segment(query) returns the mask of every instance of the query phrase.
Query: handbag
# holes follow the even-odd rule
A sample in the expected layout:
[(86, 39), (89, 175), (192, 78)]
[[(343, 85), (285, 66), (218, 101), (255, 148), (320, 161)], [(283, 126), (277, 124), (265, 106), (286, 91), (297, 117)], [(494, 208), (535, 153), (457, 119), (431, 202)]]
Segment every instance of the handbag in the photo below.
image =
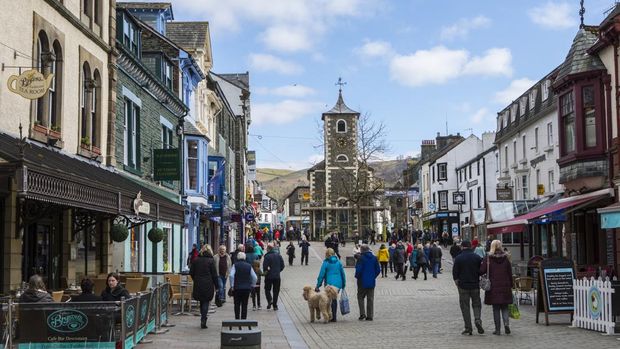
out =
[(479, 284), (481, 289), (485, 291), (490, 291), (491, 287), (491, 282), (489, 276), (489, 267), (490, 261), (487, 256), (487, 273), (483, 276), (481, 278)]
[(235, 296), (234, 295), (234, 290), (233, 288), (229, 288), (228, 292), (228, 296), (231, 297)]
[(346, 314), (350, 313), (350, 307), (348, 295), (344, 289), (343, 288), (341, 292), (340, 305), (340, 310), (342, 315), (346, 315)]

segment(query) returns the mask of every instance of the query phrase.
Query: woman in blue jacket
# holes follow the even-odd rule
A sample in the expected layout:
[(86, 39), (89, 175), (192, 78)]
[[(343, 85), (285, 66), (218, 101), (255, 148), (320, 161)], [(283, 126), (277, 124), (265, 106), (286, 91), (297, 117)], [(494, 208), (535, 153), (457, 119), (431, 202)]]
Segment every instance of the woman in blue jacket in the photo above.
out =
[[(336, 287), (338, 290), (346, 288), (346, 277), (343, 266), (339, 259), (335, 255), (335, 251), (331, 248), (327, 248), (325, 255), (325, 259), (322, 264), (316, 285), (316, 291), (318, 292), (321, 285)], [(332, 307), (332, 317), (331, 322), (336, 322), (337, 306), (337, 300), (332, 300), (331, 309)]]

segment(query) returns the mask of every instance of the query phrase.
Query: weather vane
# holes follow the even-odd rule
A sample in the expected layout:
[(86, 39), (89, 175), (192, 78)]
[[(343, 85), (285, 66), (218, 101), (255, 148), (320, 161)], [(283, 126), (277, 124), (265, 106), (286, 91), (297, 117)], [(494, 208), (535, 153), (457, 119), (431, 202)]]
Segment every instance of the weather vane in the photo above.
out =
[(584, 4), (584, 0), (580, 0), (580, 8), (579, 12), (581, 24), (580, 23), (580, 28), (584, 28), (584, 17), (585, 11)]
[(346, 85), (348, 83), (341, 80), (343, 79), (340, 76), (338, 79), (338, 82), (334, 84), (337, 85), (339, 85), (339, 91), (341, 94), (342, 90), (342, 86)]

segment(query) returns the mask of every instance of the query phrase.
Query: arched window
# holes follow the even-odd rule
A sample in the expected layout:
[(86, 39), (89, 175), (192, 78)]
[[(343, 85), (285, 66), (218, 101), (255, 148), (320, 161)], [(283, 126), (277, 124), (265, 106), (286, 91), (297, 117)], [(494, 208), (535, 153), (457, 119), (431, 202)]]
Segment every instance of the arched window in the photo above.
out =
[(337, 121), (337, 132), (340, 133), (346, 133), (347, 131), (347, 125), (345, 120), (340, 119), (340, 120)]
[(53, 131), (61, 132), (61, 107), (63, 64), (62, 47), (58, 41), (54, 41), (53, 48), (55, 58), (52, 62), (50, 72), (54, 74), (48, 93), (48, 114), (47, 123)]
[(101, 107), (100, 108), (101, 94), (101, 77), (99, 71), (95, 69), (93, 83), (91, 91), (90, 122), (90, 133), (93, 146), (99, 146), (99, 127)]
[(348, 162), (348, 158), (347, 156), (343, 154), (339, 154), (338, 156), (337, 154), (336, 161), (339, 162)]
[(81, 127), (80, 138), (81, 144), (86, 146), (90, 146), (91, 142), (90, 133), (90, 109), (89, 105), (91, 104), (90, 92), (91, 86), (91, 72), (89, 64), (85, 62), (82, 67), (81, 96), (80, 106), (81, 110)]
[[(45, 76), (47, 76), (48, 68), (46, 65), (49, 54), (49, 43), (47, 35), (44, 31), (40, 31), (38, 37), (37, 41), (36, 54), (36, 65), (41, 73)], [(45, 113), (46, 102), (44, 97), (43, 97), (36, 100), (35, 124), (36, 123), (46, 126), (46, 111)]]

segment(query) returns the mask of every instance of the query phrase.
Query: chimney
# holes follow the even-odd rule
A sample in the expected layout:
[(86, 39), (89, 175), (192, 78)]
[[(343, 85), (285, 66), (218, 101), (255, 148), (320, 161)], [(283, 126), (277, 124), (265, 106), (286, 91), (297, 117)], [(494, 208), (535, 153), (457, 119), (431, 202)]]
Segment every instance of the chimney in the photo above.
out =
[(423, 159), (427, 158), (436, 150), (435, 141), (433, 140), (423, 140), (421, 146), (421, 158)]

